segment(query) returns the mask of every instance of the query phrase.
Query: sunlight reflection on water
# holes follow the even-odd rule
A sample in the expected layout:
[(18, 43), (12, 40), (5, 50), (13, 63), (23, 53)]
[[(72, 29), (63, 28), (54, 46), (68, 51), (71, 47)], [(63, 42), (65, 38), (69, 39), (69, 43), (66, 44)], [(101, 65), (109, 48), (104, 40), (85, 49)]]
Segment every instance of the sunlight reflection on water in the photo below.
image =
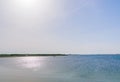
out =
[(41, 68), (45, 62), (45, 59), (47, 58), (43, 57), (20, 57), (22, 58), (17, 58), (17, 61), (16, 59), (17, 63), (16, 61), (17, 65), (20, 67), (26, 69), (31, 69), (35, 71)]

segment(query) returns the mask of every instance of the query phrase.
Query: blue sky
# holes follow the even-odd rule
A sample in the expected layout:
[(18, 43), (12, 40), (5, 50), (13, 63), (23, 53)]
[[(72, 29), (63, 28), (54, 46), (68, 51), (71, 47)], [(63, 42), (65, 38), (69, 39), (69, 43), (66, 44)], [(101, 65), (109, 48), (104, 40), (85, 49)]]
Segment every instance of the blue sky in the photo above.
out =
[(120, 22), (119, 24), (120, 18), (120, 9), (119, 11), (120, 5), (119, 6), (120, 1), (118, 0), (49, 0), (17, 0), (1, 0), (0, 3), (0, 35), (0, 52), (3, 53), (75, 53), (90, 54), (95, 53), (99, 54), (106, 53), (120, 53), (120, 43), (119, 45), (120, 39), (119, 37), (120, 33)]

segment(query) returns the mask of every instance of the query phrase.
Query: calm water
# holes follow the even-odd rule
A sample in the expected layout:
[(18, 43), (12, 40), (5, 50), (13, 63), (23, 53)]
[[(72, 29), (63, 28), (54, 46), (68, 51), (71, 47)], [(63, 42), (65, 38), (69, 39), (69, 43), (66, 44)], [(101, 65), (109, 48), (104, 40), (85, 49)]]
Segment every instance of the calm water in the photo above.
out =
[(116, 56), (112, 56), (113, 55), (109, 56), (72, 56), (54, 57), (22, 57), (4, 58), (0, 58), (0, 82), (120, 82), (120, 56), (114, 55)]

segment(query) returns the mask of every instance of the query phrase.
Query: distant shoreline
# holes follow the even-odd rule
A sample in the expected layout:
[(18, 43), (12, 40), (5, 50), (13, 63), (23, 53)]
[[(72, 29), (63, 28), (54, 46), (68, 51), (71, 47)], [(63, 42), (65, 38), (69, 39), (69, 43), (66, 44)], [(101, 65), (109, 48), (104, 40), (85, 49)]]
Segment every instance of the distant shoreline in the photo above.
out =
[(34, 56), (68, 56), (65, 54), (0, 54), (0, 57), (20, 57), (25, 56), (23, 57)]
[(0, 54), (0, 57), (24, 57), (37, 56), (112, 56), (110, 55), (115, 56), (117, 56), (115, 55), (120, 56), (120, 54)]

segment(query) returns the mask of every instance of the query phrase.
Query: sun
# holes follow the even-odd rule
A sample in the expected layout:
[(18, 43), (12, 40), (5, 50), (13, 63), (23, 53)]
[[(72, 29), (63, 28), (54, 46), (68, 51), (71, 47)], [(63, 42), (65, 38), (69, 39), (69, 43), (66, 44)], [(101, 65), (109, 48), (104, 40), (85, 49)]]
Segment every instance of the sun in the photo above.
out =
[(17, 8), (15, 9), (18, 9), (22, 11), (23, 10), (32, 10), (37, 9), (42, 11), (49, 8), (50, 7), (51, 7), (53, 2), (50, 0), (12, 0), (9, 2), (13, 2), (11, 3), (15, 5), (13, 6)]
[(14, 0), (14, 2), (17, 6), (25, 8), (29, 8), (33, 7), (37, 5), (37, 0)]

